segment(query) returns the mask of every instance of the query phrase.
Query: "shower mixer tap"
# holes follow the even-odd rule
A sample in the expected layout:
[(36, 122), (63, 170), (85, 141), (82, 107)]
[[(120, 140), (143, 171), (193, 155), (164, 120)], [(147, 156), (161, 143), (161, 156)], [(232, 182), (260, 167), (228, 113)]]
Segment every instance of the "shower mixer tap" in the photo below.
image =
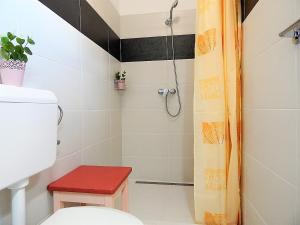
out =
[(158, 89), (158, 94), (164, 96), (162, 97), (166, 97), (168, 94), (172, 94), (172, 95), (176, 94), (176, 89), (172, 88), (173, 89), (164, 88), (160, 88), (162, 89)]

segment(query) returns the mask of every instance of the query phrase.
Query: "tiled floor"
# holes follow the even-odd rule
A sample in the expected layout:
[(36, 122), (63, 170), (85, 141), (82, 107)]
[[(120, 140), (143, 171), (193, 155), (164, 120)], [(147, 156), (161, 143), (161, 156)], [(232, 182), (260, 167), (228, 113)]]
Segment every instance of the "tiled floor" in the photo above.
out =
[(137, 184), (133, 181), (130, 181), (129, 192), (130, 195), (129, 200), (129, 208), (130, 212), (141, 220), (147, 225), (194, 225), (193, 216), (193, 187), (173, 186), (157, 185), (141, 184)]

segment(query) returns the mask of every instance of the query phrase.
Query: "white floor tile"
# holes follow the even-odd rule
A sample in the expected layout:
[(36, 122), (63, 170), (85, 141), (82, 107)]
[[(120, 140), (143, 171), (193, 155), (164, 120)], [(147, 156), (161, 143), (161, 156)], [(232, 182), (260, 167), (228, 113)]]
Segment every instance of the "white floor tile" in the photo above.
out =
[(160, 185), (144, 184), (136, 184), (134, 180), (130, 180), (129, 192), (130, 196), (129, 199), (129, 209), (131, 213), (143, 221), (147, 225), (193, 225), (194, 223), (193, 214), (194, 216), (193, 197), (193, 187), (173, 186)]

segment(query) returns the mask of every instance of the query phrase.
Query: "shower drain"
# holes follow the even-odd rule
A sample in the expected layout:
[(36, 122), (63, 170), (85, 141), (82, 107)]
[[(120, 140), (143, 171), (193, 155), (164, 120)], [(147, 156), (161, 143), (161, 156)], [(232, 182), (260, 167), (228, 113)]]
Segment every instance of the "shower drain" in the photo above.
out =
[(161, 185), (176, 186), (194, 186), (194, 184), (190, 183), (184, 183), (168, 182), (161, 182), (145, 181), (136, 181), (136, 184), (150, 184)]

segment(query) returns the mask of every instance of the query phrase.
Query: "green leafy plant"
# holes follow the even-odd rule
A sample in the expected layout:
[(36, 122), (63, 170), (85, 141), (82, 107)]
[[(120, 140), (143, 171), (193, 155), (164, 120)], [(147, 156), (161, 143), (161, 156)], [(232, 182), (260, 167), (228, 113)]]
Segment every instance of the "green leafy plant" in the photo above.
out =
[(122, 72), (117, 72), (115, 75), (115, 79), (118, 80), (125, 80), (126, 78), (126, 71), (125, 70), (121, 73)]
[(1, 37), (0, 42), (1, 49), (0, 50), (0, 57), (5, 60), (12, 60), (16, 61), (19, 60), (19, 61), (27, 63), (28, 61), (28, 55), (32, 55), (32, 52), (28, 46), (29, 45), (33, 45), (36, 43), (29, 37), (28, 36), (26, 40), (19, 37), (18, 37), (10, 32), (8, 32), (6, 36)]

